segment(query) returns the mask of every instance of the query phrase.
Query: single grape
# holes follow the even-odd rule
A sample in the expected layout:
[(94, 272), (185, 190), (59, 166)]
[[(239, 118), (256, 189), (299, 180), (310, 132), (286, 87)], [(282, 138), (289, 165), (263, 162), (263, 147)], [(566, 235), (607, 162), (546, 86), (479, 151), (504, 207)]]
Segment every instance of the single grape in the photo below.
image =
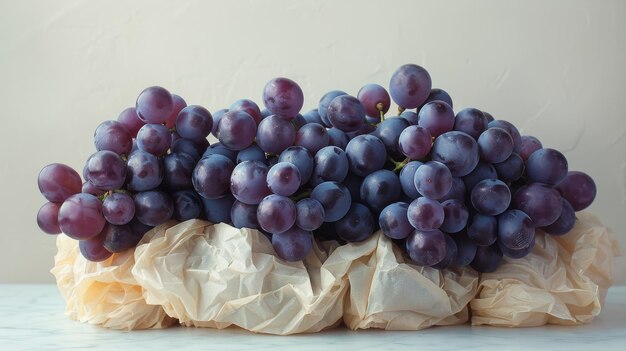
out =
[(563, 198), (569, 202), (575, 211), (580, 211), (588, 207), (594, 201), (597, 192), (595, 183), (591, 177), (584, 172), (576, 171), (569, 171), (563, 180), (558, 183), (555, 188), (559, 191)]
[(231, 211), (231, 218), (234, 228), (243, 228), (258, 229), (259, 227), (257, 216), (257, 211), (258, 205), (249, 205), (236, 200), (235, 201), (232, 206)]
[(137, 145), (140, 150), (150, 153), (156, 156), (160, 156), (166, 153), (171, 146), (172, 142), (171, 134), (169, 130), (166, 126), (158, 124), (145, 124), (139, 131), (137, 135)]
[(96, 187), (103, 190), (112, 190), (121, 188), (124, 184), (126, 180), (127, 167), (126, 164), (119, 155), (111, 151), (98, 151), (89, 158), (87, 166), (87, 179)]
[(411, 161), (404, 166), (400, 171), (399, 178), (402, 190), (405, 195), (411, 199), (415, 199), (422, 196), (419, 192), (415, 186), (414, 177), (415, 179), (415, 173), (417, 170), (423, 163), (419, 161)]
[(387, 236), (393, 239), (405, 239), (411, 234), (414, 229), (407, 218), (408, 204), (404, 202), (396, 202), (385, 207), (379, 216), (379, 225), (383, 233)]
[(511, 137), (513, 141), (513, 152), (519, 153), (521, 149), (521, 137), (519, 132), (517, 128), (511, 123), (507, 121), (503, 120), (496, 120), (488, 123), (488, 128), (501, 128), (508, 132)]
[(202, 206), (202, 202), (200, 198), (197, 193), (191, 190), (182, 190), (171, 193), (174, 206), (173, 218), (179, 221), (185, 221), (191, 219), (200, 218), (203, 210)]
[(432, 265), (433, 268), (440, 270), (448, 268), (452, 266), (458, 254), (458, 250), (457, 245), (452, 236), (444, 232), (445, 242), (446, 240), (446, 254), (443, 260), (436, 264)]
[(576, 221), (576, 217), (574, 209), (570, 203), (566, 199), (562, 199), (562, 210), (559, 216), (556, 221), (549, 225), (541, 228), (544, 232), (554, 235), (562, 235), (568, 233), (574, 226)]
[(298, 168), (300, 175), (300, 186), (301, 186), (308, 182), (310, 178), (313, 171), (314, 164), (314, 160), (310, 153), (304, 148), (299, 146), (292, 146), (282, 151), (276, 162), (288, 162), (294, 164)]
[(461, 232), (462, 233), (457, 233), (451, 236), (455, 242), (457, 247), (457, 255), (453, 262), (454, 265), (462, 267), (468, 266), (473, 260), (475, 258), (477, 247), (472, 241), (468, 239), (465, 233)]
[(138, 217), (134, 217), (129, 224), (134, 233), (143, 237), (143, 235), (155, 227), (149, 226), (142, 223), (136, 218)]
[(118, 117), (117, 121), (123, 125), (132, 138), (136, 137), (139, 130), (145, 123), (138, 116), (134, 107), (129, 107), (121, 112)]
[(323, 95), (319, 102), (318, 107), (318, 112), (323, 123), (327, 127), (333, 127), (329, 120), (327, 114), (328, 108), (332, 100), (338, 96), (345, 95), (348, 94), (344, 92), (339, 90), (333, 90)]
[(478, 246), (476, 252), (475, 257), (470, 266), (477, 271), (483, 273), (489, 273), (493, 272), (497, 269), (500, 264), (503, 255), (501, 251), (498, 247), (497, 243), (490, 246)]
[(493, 116), (489, 113), (485, 111), (482, 111), (488, 122), (489, 123), (493, 122), (495, 120)]
[(324, 209), (324, 222), (334, 222), (345, 216), (349, 209), (351, 204), (351, 196), (349, 190), (341, 183), (331, 181), (327, 181), (316, 186), (313, 190), (310, 195), (311, 198), (316, 200), (321, 203)]
[(478, 145), (481, 159), (487, 162), (494, 163), (504, 162), (513, 152), (513, 141), (508, 132), (501, 128), (489, 128), (482, 133), (478, 139)]
[(452, 131), (443, 134), (436, 138), (433, 144), (431, 153), (433, 161), (437, 161), (446, 165), (450, 170), (453, 176), (458, 177), (466, 176), (474, 170), (479, 161), (479, 150), (477, 142), (469, 135), (465, 133), (456, 131)]
[(230, 180), (230, 189), (234, 197), (239, 201), (252, 205), (256, 205), (260, 203), (262, 199), (271, 194), (266, 181), (268, 172), (268, 168), (265, 164), (258, 161), (245, 161), (235, 166), (232, 172)]
[(499, 180), (485, 179), (475, 185), (471, 192), (471, 203), (476, 210), (482, 214), (493, 216), (501, 214), (509, 207), (511, 200), (511, 194), (507, 185), (503, 182)]
[(398, 143), (400, 151), (406, 156), (412, 159), (421, 159), (428, 155), (432, 146), (432, 139), (429, 131), (425, 128), (418, 126), (410, 126), (403, 130), (399, 138)]
[(291, 228), (296, 223), (296, 207), (292, 200), (284, 196), (272, 194), (264, 198), (259, 204), (257, 210), (257, 217), (259, 225), (262, 229), (273, 234), (281, 233)]
[(141, 223), (151, 226), (156, 226), (163, 223), (172, 218), (174, 210), (174, 205), (170, 196), (161, 191), (154, 190), (137, 193), (134, 199), (136, 216)]
[(411, 260), (416, 264), (422, 266), (432, 266), (442, 261), (446, 256), (446, 240), (444, 234), (438, 229), (430, 231), (414, 230), (406, 241), (406, 250)]
[(299, 261), (304, 259), (312, 249), (312, 233), (295, 226), (282, 233), (273, 234), (271, 239), (274, 249), (279, 257), (287, 261)]
[(164, 168), (161, 160), (149, 153), (141, 151), (138, 151), (131, 154), (127, 162), (128, 174), (128, 180), (127, 189), (133, 191), (145, 191), (157, 188), (161, 183), (164, 177)]
[(163, 158), (164, 177), (162, 183), (167, 189), (174, 190), (192, 189), (192, 174), (196, 163), (195, 163), (193, 159), (186, 154), (171, 153)]
[(213, 119), (209, 111), (204, 107), (196, 105), (191, 105), (182, 109), (178, 115), (176, 121), (176, 132), (182, 137), (194, 141), (200, 141), (206, 138), (211, 132), (213, 127)]
[(488, 121), (483, 112), (477, 109), (473, 108), (466, 108), (457, 113), (455, 120), (454, 126), (454, 130), (466, 133), (476, 140), (478, 140), (479, 136), (487, 129)]
[(373, 172), (383, 168), (386, 160), (386, 153), (384, 144), (380, 139), (372, 135), (360, 135), (351, 140), (346, 147), (346, 151), (345, 154), (349, 162), (350, 171), (358, 176), (364, 177)]
[(316, 154), (314, 160), (314, 166), (311, 181), (312, 185), (315, 186), (325, 181), (333, 181), (342, 182), (348, 174), (349, 164), (348, 159), (345, 152), (339, 148), (334, 146), (328, 146), (319, 150)]
[(58, 221), (60, 205), (59, 203), (47, 202), (40, 208), (37, 214), (37, 223), (40, 229), (44, 232), (48, 234), (60, 234), (61, 230), (59, 226), (59, 221)]
[(447, 194), (450, 190), (452, 186), (453, 178), (451, 173), (448, 167), (442, 163), (435, 161), (429, 161), (419, 167), (415, 172), (414, 181), (415, 186), (418, 192), (429, 199), (439, 199)]
[(472, 172), (462, 178), (463, 181), (468, 192), (471, 194), (471, 192), (475, 186), (477, 184), (481, 181), (487, 179), (498, 179), (497, 173), (495, 168), (492, 164), (480, 161), (472, 171)]
[(456, 233), (460, 231), (466, 227), (469, 215), (468, 209), (464, 204), (462, 200), (450, 199), (442, 202), (442, 206), (444, 211), (444, 219), (440, 227), (441, 230), (447, 233)]
[(479, 214), (475, 214), (472, 219), (471, 223), (467, 229), (467, 236), (475, 245), (482, 246), (489, 246), (495, 243), (497, 239), (497, 225), (498, 221), (496, 217)]
[(367, 84), (360, 89), (357, 95), (357, 97), (365, 109), (365, 113), (369, 116), (376, 117), (380, 117), (381, 113), (384, 114), (389, 110), (391, 103), (390, 97), (385, 88), (377, 84)]
[(111, 257), (113, 254), (104, 247), (104, 235), (99, 235), (94, 237), (87, 239), (79, 241), (79, 249), (83, 257), (88, 260), (94, 262), (99, 262), (104, 261)]
[(119, 225), (107, 224), (101, 233), (104, 237), (103, 244), (106, 250), (112, 253), (121, 253), (136, 246), (142, 238), (143, 236), (133, 231), (130, 225)]
[(348, 136), (342, 131), (336, 128), (328, 128), (327, 131), (329, 138), (329, 145), (338, 147), (343, 150), (345, 150), (349, 140)]
[(275, 115), (272, 115), (262, 120), (258, 127), (256, 142), (261, 149), (267, 153), (274, 154), (279, 154), (288, 147), (293, 145), (296, 138), (296, 131), (291, 122)]
[(130, 153), (132, 146), (132, 137), (131, 135), (123, 124), (117, 121), (105, 121), (96, 128), (94, 135), (94, 143), (97, 151), (107, 150), (112, 151), (120, 155), (126, 155)]
[(530, 217), (525, 213), (519, 210), (513, 209), (514, 210), (509, 210), (498, 216), (498, 241), (503, 245), (510, 249), (515, 250), (526, 248), (529, 246), (535, 235), (535, 227)]
[(41, 193), (48, 201), (59, 203), (64, 201), (69, 197), (74, 194), (81, 192), (82, 186), (82, 182), (79, 174), (72, 168), (66, 165), (58, 163), (46, 165), (38, 175), (38, 186)]
[(524, 161), (520, 155), (513, 153), (504, 161), (493, 165), (496, 170), (498, 176), (502, 181), (507, 182), (512, 182), (516, 181), (521, 178), (524, 172)]
[(245, 112), (241, 111), (229, 111), (221, 117), (217, 132), (217, 137), (222, 145), (231, 150), (237, 151), (245, 149), (252, 144), (257, 133), (257, 125), (253, 118)]
[(505, 246), (499, 241), (497, 243), (498, 246), (503, 255), (509, 257), (509, 258), (518, 259), (524, 257), (530, 253), (534, 247), (535, 243), (535, 236), (533, 236), (532, 240), (529, 246), (525, 248), (521, 249), (511, 249)]
[(237, 164), (246, 161), (258, 161), (263, 163), (267, 163), (267, 160), (265, 152), (255, 144), (253, 144), (247, 148), (242, 150), (237, 153), (236, 162)]
[(430, 94), (432, 83), (429, 73), (423, 67), (413, 64), (405, 64), (397, 69), (393, 74), (390, 80), (390, 94), (394, 101), (402, 108), (415, 108), (423, 104)]
[(136, 112), (139, 118), (146, 123), (160, 124), (166, 121), (173, 111), (173, 100), (171, 94), (164, 88), (156, 86), (152, 86), (143, 90), (138, 97), (136, 103)]
[(173, 105), (172, 112), (165, 122), (164, 121), (165, 125), (168, 129), (174, 128), (176, 123), (176, 120), (179, 114), (187, 105), (186, 101), (181, 97), (179, 95), (173, 94), (172, 93), (172, 97)]
[(439, 100), (444, 102), (453, 107), (453, 103), (451, 98), (449, 94), (445, 91), (443, 89), (433, 88), (433, 90), (432, 88), (428, 97), (424, 103), (425, 104), (432, 101)]
[(229, 107), (228, 111), (242, 111), (248, 113), (255, 121), (257, 125), (259, 124), (262, 119), (261, 111), (259, 107), (256, 103), (251, 100), (247, 99), (241, 99), (236, 101)]
[(272, 113), (288, 119), (291, 119), (296, 116), (302, 107), (304, 100), (303, 92), (297, 83), (287, 78), (274, 78), (265, 85), (263, 93), (263, 101), (267, 109)]
[(542, 227), (547, 226), (555, 222), (558, 218), (562, 210), (562, 204), (561, 197), (558, 192), (554, 189), (539, 183), (534, 183), (522, 187), (516, 191), (513, 197), (513, 201), (514, 207), (526, 213), (532, 220), (537, 227)]
[(450, 190), (446, 195), (439, 199), (440, 202), (443, 202), (447, 200), (454, 199), (461, 201), (465, 201), (466, 191), (465, 183), (463, 182), (462, 178), (457, 177), (453, 177), (452, 186)]
[(218, 136), (219, 124), (222, 118), (229, 110), (227, 109), (222, 109), (215, 111), (212, 115), (213, 121), (213, 125), (211, 133), (213, 136), (217, 138)]
[(298, 169), (294, 164), (287, 162), (280, 162), (270, 168), (267, 175), (267, 184), (269, 189), (275, 194), (285, 196), (292, 196), (298, 189), (300, 187), (301, 181), (300, 173)]
[(525, 162), (529, 158), (532, 153), (539, 149), (543, 148), (542, 144), (536, 137), (524, 135), (525, 136), (521, 136), (521, 142), (519, 154)]
[(63, 233), (76, 240), (83, 240), (91, 238), (98, 235), (104, 227), (105, 223), (105, 219), (103, 215), (103, 210), (101, 201), (93, 195), (79, 193), (71, 196), (64, 201), (59, 210), (58, 220), (59, 226)]
[(227, 148), (222, 144), (219, 142), (211, 145), (206, 149), (202, 156), (202, 158), (204, 158), (214, 154), (217, 154), (222, 155), (228, 158), (234, 163), (238, 163), (237, 161), (238, 151), (235, 151)]
[(296, 225), (302, 229), (312, 231), (318, 229), (322, 225), (324, 221), (325, 213), (324, 209), (321, 203), (314, 199), (310, 198), (306, 198), (301, 200), (296, 203), (296, 210), (297, 214), (296, 221)]
[(372, 134), (380, 139), (385, 146), (387, 153), (393, 157), (401, 157), (402, 155), (399, 145), (400, 134), (411, 124), (405, 119), (396, 117), (386, 118), (386, 119), (378, 124)]
[(231, 223), (231, 210), (235, 200), (234, 196), (232, 194), (228, 194), (218, 199), (209, 199), (201, 197), (202, 202), (205, 216), (207, 220), (213, 223)]
[(213, 199), (223, 197), (228, 191), (231, 178), (235, 166), (231, 160), (224, 156), (220, 155), (212, 155), (202, 159), (197, 163), (192, 175), (192, 181), (194, 189), (203, 197), (209, 199)]
[(346, 186), (350, 192), (351, 196), (352, 202), (361, 202), (360, 193), (360, 189), (364, 178), (355, 175), (349, 172), (347, 176), (342, 183), (342, 184)]
[(426, 104), (419, 110), (418, 117), (418, 125), (428, 130), (433, 137), (437, 137), (442, 134), (453, 130), (455, 119), (454, 113), (451, 107), (443, 101), (433, 101)]
[(191, 158), (196, 162), (200, 160), (203, 154), (206, 150), (206, 147), (199, 143), (194, 142), (188, 139), (180, 138), (175, 141), (172, 144), (170, 152), (173, 154), (185, 154)]
[(347, 95), (341, 95), (334, 98), (330, 103), (327, 110), (327, 115), (330, 122), (334, 127), (346, 132), (353, 132), (359, 130), (365, 122), (365, 110), (362, 104), (357, 98)]
[(362, 241), (368, 238), (373, 234), (375, 227), (374, 217), (367, 207), (359, 203), (352, 203), (350, 208), (345, 216), (335, 222), (335, 227), (337, 235), (348, 242), (355, 242)]
[(376, 126), (367, 123), (363, 123), (359, 129), (353, 132), (347, 132), (345, 133), (349, 140), (353, 139), (357, 136), (367, 134), (371, 134), (376, 130)]
[(401, 190), (400, 182), (397, 175), (391, 171), (383, 169), (369, 174), (363, 181), (360, 191), (360, 196), (363, 202), (372, 209), (373, 213), (377, 216), (386, 206), (400, 200)]
[(407, 211), (407, 217), (409, 222), (415, 229), (427, 231), (439, 229), (444, 221), (445, 212), (443, 206), (438, 201), (429, 199), (421, 196), (409, 204)]
[(312, 154), (316, 154), (320, 149), (329, 145), (329, 136), (327, 131), (325, 127), (320, 124), (314, 123), (308, 123), (300, 128), (297, 132), (295, 138), (295, 145), (301, 146), (307, 149)]
[(563, 154), (556, 150), (547, 148), (548, 149), (540, 149), (534, 152), (529, 157), (526, 162), (526, 178), (531, 182), (535, 182), (550, 185), (555, 185), (565, 178), (568, 172), (568, 164), (567, 160)]
[(418, 125), (419, 121), (419, 117), (418, 114), (412, 111), (408, 111), (408, 110), (402, 112), (399, 117), (400, 117), (407, 120), (408, 121), (410, 125)]
[(135, 206), (132, 197), (124, 193), (113, 193), (104, 199), (103, 204), (103, 214), (105, 219), (110, 223), (116, 225), (123, 225), (129, 223), (133, 218), (135, 214)]

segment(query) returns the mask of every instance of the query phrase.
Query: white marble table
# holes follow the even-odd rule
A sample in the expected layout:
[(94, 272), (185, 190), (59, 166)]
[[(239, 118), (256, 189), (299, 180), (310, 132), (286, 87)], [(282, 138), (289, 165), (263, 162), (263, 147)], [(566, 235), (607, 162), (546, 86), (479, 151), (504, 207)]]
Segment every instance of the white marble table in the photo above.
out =
[(161, 350), (165, 349), (182, 350), (212, 349), (219, 350), (289, 350), (293, 351), (374, 350), (460, 350), (477, 349), (481, 351), (490, 350), (626, 350), (626, 287), (615, 287), (610, 290), (605, 310), (591, 324), (573, 327), (548, 326), (537, 328), (510, 329), (506, 328), (458, 326), (433, 328), (416, 332), (389, 332), (377, 330), (353, 331), (340, 328), (316, 334), (284, 336), (258, 335), (234, 328), (224, 330), (200, 329), (177, 327), (164, 330), (153, 330), (128, 332), (109, 330), (69, 320), (64, 314), (64, 303), (54, 285), (0, 285), (0, 350), (63, 350), (84, 349), (129, 350), (140, 349)]

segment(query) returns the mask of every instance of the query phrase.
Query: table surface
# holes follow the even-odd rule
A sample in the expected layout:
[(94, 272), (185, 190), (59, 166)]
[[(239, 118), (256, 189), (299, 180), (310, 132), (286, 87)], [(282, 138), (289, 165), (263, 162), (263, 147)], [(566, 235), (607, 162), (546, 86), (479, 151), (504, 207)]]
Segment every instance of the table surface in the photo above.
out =
[(472, 327), (468, 325), (436, 327), (420, 331), (410, 331), (394, 332), (378, 330), (349, 331), (343, 327), (314, 334), (286, 336), (258, 335), (236, 328), (222, 330), (176, 327), (163, 330), (147, 330), (130, 332), (110, 330), (70, 320), (64, 314), (64, 303), (55, 285), (0, 285), (0, 350), (27, 350), (118, 349), (123, 350), (146, 349), (159, 350), (171, 348), (177, 351), (190, 349), (243, 350), (268, 350), (287, 349), (292, 351), (321, 350), (327, 351), (340, 350), (345, 351), (354, 349), (363, 350), (466, 350), (475, 348), (481, 350), (527, 350), (532, 349), (571, 350), (595, 348), (599, 350), (626, 350), (626, 286), (614, 287), (610, 289), (605, 310), (590, 324), (572, 327), (550, 326), (527, 328)]

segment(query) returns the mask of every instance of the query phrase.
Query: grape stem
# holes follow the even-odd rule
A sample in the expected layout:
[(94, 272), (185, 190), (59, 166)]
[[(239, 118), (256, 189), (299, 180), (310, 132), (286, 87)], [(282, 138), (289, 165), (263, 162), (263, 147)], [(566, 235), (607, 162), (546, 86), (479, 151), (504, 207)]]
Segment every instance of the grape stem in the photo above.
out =
[(404, 110), (406, 109), (400, 106), (398, 106), (398, 114), (399, 116), (402, 112), (406, 111)]
[(310, 196), (312, 189), (311, 190), (310, 188), (305, 191), (301, 193), (296, 196), (291, 196), (290, 199), (295, 202), (308, 197)]
[(395, 173), (401, 170), (405, 165), (411, 161), (412, 160), (408, 157), (403, 160), (404, 161), (398, 162), (394, 160), (390, 157), (388, 157), (388, 160), (394, 164), (395, 166), (393, 170), (394, 174)]
[(384, 117), (383, 107), (384, 107), (382, 102), (378, 102), (376, 105), (377, 110), (379, 111), (380, 115), (381, 122), (384, 121), (385, 118)]

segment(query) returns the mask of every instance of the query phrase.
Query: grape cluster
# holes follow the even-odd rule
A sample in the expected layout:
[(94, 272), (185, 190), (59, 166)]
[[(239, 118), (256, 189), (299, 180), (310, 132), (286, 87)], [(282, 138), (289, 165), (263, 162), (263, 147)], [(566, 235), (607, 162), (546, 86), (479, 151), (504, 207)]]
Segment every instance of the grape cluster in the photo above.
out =
[[(324, 94), (316, 108), (300, 115), (305, 100), (301, 88), (289, 78), (275, 78), (265, 85), (262, 97), (265, 110), (249, 99), (238, 100), (228, 108), (211, 112), (198, 105), (187, 106), (184, 100), (160, 87), (149, 87), (138, 96), (136, 107), (124, 110), (116, 121), (107, 121), (98, 126), (93, 137), (97, 152), (90, 156), (83, 171), (84, 184), (77, 172), (62, 164), (47, 165), (39, 175), (39, 188), (49, 202), (38, 211), (38, 224), (45, 233), (63, 233), (80, 241), (81, 254), (95, 262), (135, 246), (147, 230), (172, 218), (181, 221), (196, 218), (228, 223), (235, 227), (258, 229), (270, 238), (277, 254), (285, 260), (299, 261), (311, 251), (313, 239), (352, 242), (365, 240), (378, 229), (404, 248), (414, 264), (439, 268), (470, 265), (480, 272), (494, 271), (504, 255), (517, 259), (529, 253), (535, 242), (536, 227), (552, 235), (566, 234), (575, 224), (575, 212), (589, 206), (597, 194), (593, 180), (583, 172), (569, 171), (567, 160), (560, 152), (544, 147), (536, 137), (522, 136), (513, 124), (471, 107), (454, 114), (451, 96), (442, 89), (433, 89), (430, 74), (420, 66), (409, 64), (401, 66), (391, 77), (389, 91), (377, 84), (365, 84), (354, 97), (337, 89)], [(398, 104), (399, 116), (386, 117), (393, 99)], [(206, 138), (211, 134), (219, 141), (210, 145)]]

